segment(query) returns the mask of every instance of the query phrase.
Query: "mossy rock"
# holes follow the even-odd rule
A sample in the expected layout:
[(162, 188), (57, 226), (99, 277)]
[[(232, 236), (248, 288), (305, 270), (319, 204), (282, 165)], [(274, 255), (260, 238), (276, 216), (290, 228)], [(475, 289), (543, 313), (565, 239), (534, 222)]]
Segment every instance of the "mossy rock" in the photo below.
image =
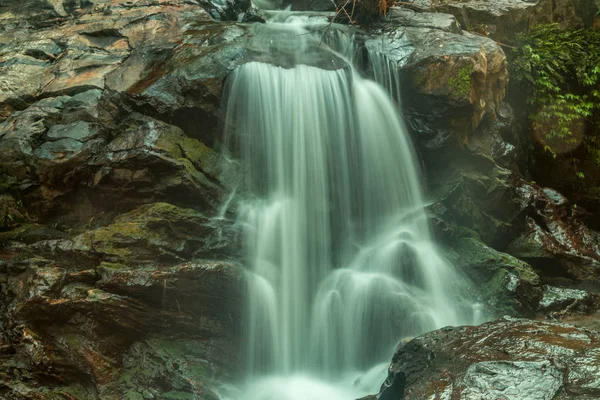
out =
[(108, 203), (113, 210), (130, 210), (137, 205), (160, 201), (164, 201), (186, 207), (200, 207), (214, 212), (219, 205), (224, 194), (220, 177), (223, 168), (220, 156), (198, 140), (187, 136), (180, 128), (143, 115), (134, 113), (120, 125), (119, 129), (121, 133), (107, 145), (105, 154), (92, 162), (94, 171), (91, 181), (91, 189), (102, 197), (103, 201), (95, 205), (100, 208), (105, 208)]
[[(124, 129), (130, 132), (137, 131), (142, 127), (147, 127), (152, 133), (143, 144), (152, 147), (152, 150), (159, 152), (171, 158), (182, 162), (185, 160), (190, 162), (196, 170), (214, 176), (218, 174), (218, 168), (216, 168), (219, 158), (218, 154), (197, 139), (188, 136), (178, 127), (138, 114), (134, 114), (125, 122)], [(123, 138), (128, 139), (127, 134)]]
[(530, 265), (507, 254), (495, 250), (487, 246), (478, 238), (472, 235), (459, 238), (446, 248), (446, 255), (454, 265), (461, 269), (464, 273), (472, 279), (478, 289), (478, 297), (486, 303), (490, 312), (496, 316), (509, 315), (513, 316), (534, 315), (542, 295), (541, 283), (539, 277)]
[(214, 384), (213, 379), (214, 373), (206, 356), (206, 343), (198, 340), (179, 340), (160, 337), (154, 337), (134, 343), (124, 357), (123, 363), (124, 367), (118, 380), (102, 387), (100, 391), (102, 396), (126, 399), (138, 399), (156, 398), (173, 400), (210, 399), (219, 398), (210, 390)]
[(13, 241), (29, 244), (35, 243), (43, 240), (64, 239), (68, 238), (68, 234), (62, 231), (39, 224), (31, 223), (26, 223), (14, 229), (0, 233), (0, 243), (4, 242)]
[(221, 250), (226, 253), (225, 249), (231, 246), (233, 239), (232, 232), (217, 224), (196, 210), (178, 207), (167, 203), (156, 203), (142, 206), (130, 212), (118, 216), (112, 224), (81, 234), (75, 240), (88, 245), (100, 256), (102, 261), (126, 265), (161, 264), (173, 264), (190, 259), (196, 256), (205, 256), (221, 254)]

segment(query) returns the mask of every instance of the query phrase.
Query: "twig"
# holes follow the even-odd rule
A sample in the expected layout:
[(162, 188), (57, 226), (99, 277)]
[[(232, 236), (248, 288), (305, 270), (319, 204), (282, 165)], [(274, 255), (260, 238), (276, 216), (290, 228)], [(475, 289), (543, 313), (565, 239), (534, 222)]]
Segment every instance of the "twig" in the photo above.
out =
[[(346, 11), (345, 12), (345, 8), (350, 2), (351, 1), (356, 2), (356, 0), (346, 0), (346, 1), (342, 6), (338, 8), (334, 0), (331, 0), (334, 5), (335, 5), (337, 10), (335, 15), (332, 18), (328, 24), (323, 28), (321, 29), (329, 31), (332, 25), (343, 9), (344, 13), (348, 16), (351, 23), (353, 23), (352, 19), (348, 15)], [(324, 33), (319, 43), (318, 48), (320, 48), (326, 33)]]

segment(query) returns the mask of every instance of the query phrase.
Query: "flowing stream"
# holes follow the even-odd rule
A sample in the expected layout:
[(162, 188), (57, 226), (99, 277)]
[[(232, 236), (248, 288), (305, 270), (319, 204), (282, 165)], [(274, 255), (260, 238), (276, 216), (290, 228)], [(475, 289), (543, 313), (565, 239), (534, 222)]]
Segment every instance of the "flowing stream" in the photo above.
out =
[(473, 322), (473, 308), (467, 294), (467, 282), (439, 255), (430, 234), (424, 208), (419, 164), (398, 107), (388, 91), (397, 92), (399, 81), (386, 58), (374, 53), (369, 58), (372, 74), (380, 83), (361, 77), (352, 64), (352, 39), (347, 31), (325, 32), (332, 39), (323, 40), (324, 29), (315, 29), (315, 22), (304, 21), (288, 24), (272, 23), (258, 28), (254, 45), (264, 53), (264, 62), (250, 62), (239, 67), (228, 77), (226, 91), (226, 144), (245, 168), (243, 190), (249, 195), (237, 206), (238, 222), (244, 231), (249, 279), (246, 320), (246, 382), (222, 397), (240, 400), (350, 400), (378, 391), (386, 375), (386, 368), (399, 341), (440, 327)]

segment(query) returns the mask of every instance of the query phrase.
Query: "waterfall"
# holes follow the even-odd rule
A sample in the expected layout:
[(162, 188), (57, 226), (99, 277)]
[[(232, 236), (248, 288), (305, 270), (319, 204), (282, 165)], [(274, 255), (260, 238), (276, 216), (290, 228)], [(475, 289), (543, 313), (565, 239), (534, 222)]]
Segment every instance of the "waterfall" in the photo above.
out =
[[(381, 84), (362, 78), (350, 63), (338, 69), (325, 69), (302, 62), (284, 67), (270, 63), (249, 62), (236, 69), (227, 79), (225, 110), (226, 142), (232, 153), (240, 158), (245, 169), (244, 190), (248, 195), (238, 206), (238, 221), (244, 233), (249, 279), (246, 319), (247, 384), (235, 398), (247, 400), (284, 400), (351, 399), (377, 391), (385, 376), (385, 367), (400, 340), (444, 326), (471, 322), (465, 280), (439, 255), (430, 234), (424, 208), (419, 164), (398, 108)], [(370, 57), (375, 77), (392, 92), (398, 91), (399, 79), (383, 56)], [(304, 48), (318, 40), (321, 52), (346, 59), (322, 44), (318, 34), (295, 35)], [(277, 35), (271, 35), (269, 41), (278, 41)]]

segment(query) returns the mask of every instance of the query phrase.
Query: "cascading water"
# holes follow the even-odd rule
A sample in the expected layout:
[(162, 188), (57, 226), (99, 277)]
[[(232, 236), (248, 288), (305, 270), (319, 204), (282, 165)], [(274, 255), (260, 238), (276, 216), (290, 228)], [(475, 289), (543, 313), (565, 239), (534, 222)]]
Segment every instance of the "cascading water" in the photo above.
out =
[[(244, 231), (247, 259), (250, 269), (247, 320), (247, 385), (228, 398), (251, 400), (287, 399), (292, 400), (348, 400), (377, 391), (385, 376), (385, 367), (399, 340), (447, 325), (472, 322), (463, 279), (438, 254), (429, 234), (420, 185), (420, 173), (411, 143), (394, 102), (378, 83), (361, 78), (351, 65), (332, 70), (306, 65), (304, 55), (318, 43), (318, 53), (334, 56), (330, 48), (322, 44), (320, 35), (294, 26), (297, 41), (294, 62), (285, 61), (286, 68), (269, 63), (253, 62), (242, 65), (228, 77), (226, 111), (227, 144), (246, 167), (244, 189), (251, 197), (238, 205), (238, 220)], [(384, 71), (391, 71), (385, 59), (372, 56), (373, 72), (389, 90), (397, 90), (398, 80)], [(280, 40), (277, 33), (263, 33), (263, 40), (271, 46)]]

